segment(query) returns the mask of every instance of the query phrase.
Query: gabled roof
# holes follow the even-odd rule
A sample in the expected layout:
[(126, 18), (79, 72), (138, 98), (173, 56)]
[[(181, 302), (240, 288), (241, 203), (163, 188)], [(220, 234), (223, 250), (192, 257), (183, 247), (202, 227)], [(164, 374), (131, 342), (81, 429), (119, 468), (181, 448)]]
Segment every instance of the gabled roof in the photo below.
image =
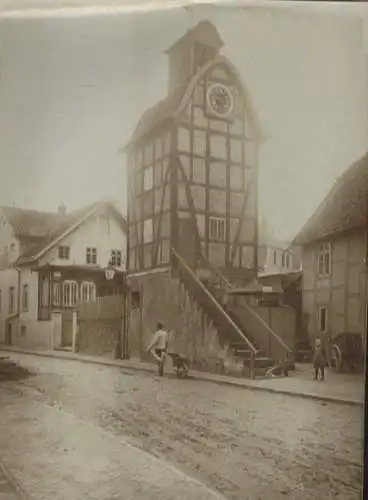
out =
[(364, 156), (350, 166), (337, 180), (324, 200), (293, 241), (295, 245), (303, 246), (332, 236), (339, 233), (358, 228), (366, 227), (367, 221), (368, 191), (368, 152)]
[(54, 213), (42, 212), (34, 210), (27, 210), (15, 207), (4, 206), (0, 206), (0, 210), (4, 215), (9, 224), (12, 226), (15, 236), (20, 237), (29, 237), (34, 238), (47, 236), (51, 228), (62, 221), (65, 215), (58, 213)]
[(190, 41), (194, 40), (213, 47), (220, 49), (224, 44), (215, 26), (210, 22), (205, 20), (200, 22), (194, 27), (188, 31), (167, 50), (166, 53), (170, 53), (178, 47)]
[(301, 281), (302, 277), (302, 270), (296, 270), (294, 271), (290, 271), (283, 273), (276, 273), (260, 275), (258, 280), (264, 285), (275, 283), (279, 283), (281, 287), (284, 292), (291, 286)]
[(169, 94), (166, 98), (158, 102), (152, 107), (145, 111), (138, 123), (132, 136), (127, 146), (136, 142), (151, 131), (154, 128), (159, 125), (163, 125), (163, 123), (172, 118), (184, 95), (186, 88), (185, 86), (178, 86), (174, 91)]
[[(124, 231), (128, 230), (125, 218), (120, 213), (112, 202), (106, 201), (100, 201), (73, 211), (68, 214), (55, 214), (36, 212), (39, 222), (39, 228), (43, 230), (43, 235), (39, 234), (39, 238), (25, 250), (23, 254), (16, 260), (15, 265), (19, 265), (29, 263), (37, 260), (69, 234), (80, 227), (87, 219), (101, 211), (108, 211), (119, 223)], [(19, 237), (30, 235), (26, 224), (34, 219), (29, 215), (36, 211), (16, 209), (16, 212), (9, 212), (13, 217), (13, 222), (9, 221)], [(20, 227), (23, 232), (18, 232)]]
[(259, 142), (264, 139), (252, 99), (240, 74), (232, 63), (228, 59), (223, 56), (217, 56), (216, 58), (201, 67), (190, 80), (187, 85), (177, 87), (164, 99), (158, 102), (144, 113), (139, 121), (129, 142), (123, 149), (127, 150), (149, 133), (154, 129), (175, 118), (184, 111), (199, 80), (213, 67), (219, 64), (224, 64), (236, 78), (240, 84), (243, 91), (250, 123), (256, 137)]

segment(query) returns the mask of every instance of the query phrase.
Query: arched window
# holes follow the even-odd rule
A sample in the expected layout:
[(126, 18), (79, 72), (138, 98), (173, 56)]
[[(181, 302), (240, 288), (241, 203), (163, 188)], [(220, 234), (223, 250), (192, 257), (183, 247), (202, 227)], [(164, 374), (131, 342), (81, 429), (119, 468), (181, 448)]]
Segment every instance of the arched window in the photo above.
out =
[(77, 300), (78, 296), (78, 292), (77, 283), (74, 281), (65, 281), (63, 284), (63, 306), (66, 307), (72, 307), (76, 305)]
[(84, 302), (90, 301), (94, 301), (96, 297), (96, 287), (94, 283), (92, 282), (83, 282), (81, 286), (81, 300)]

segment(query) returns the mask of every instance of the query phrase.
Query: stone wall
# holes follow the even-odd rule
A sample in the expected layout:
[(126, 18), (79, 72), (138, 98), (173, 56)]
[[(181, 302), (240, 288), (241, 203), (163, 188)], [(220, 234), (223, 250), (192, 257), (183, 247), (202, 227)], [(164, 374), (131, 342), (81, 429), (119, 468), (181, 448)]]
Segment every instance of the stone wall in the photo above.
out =
[(85, 304), (79, 306), (77, 312), (78, 316), (78, 327), (76, 343), (77, 351), (84, 354), (95, 355), (114, 358), (117, 341), (122, 330), (122, 322), (123, 304), (124, 298), (120, 296), (111, 296), (99, 298), (94, 302)]
[(221, 345), (216, 327), (200, 307), (189, 296), (183, 284), (168, 271), (158, 273), (151, 273), (143, 276), (129, 277), (129, 284), (134, 292), (140, 292), (140, 305), (130, 313), (130, 344), (132, 357), (139, 356), (142, 361), (150, 361), (153, 357), (145, 351), (156, 329), (157, 321), (162, 321), (169, 332), (169, 352), (176, 352), (186, 355), (190, 361), (191, 366), (196, 369), (212, 372), (223, 371), (224, 367), (227, 372), (241, 371), (242, 368), (238, 366), (233, 357), (228, 351), (227, 346)]

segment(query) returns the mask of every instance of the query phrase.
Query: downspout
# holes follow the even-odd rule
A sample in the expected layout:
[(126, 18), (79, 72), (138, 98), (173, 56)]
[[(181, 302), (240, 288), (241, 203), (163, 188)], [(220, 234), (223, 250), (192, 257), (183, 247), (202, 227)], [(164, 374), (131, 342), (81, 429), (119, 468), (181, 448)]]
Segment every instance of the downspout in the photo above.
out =
[[(14, 318), (18, 318), (20, 317), (21, 297), (21, 289), (20, 291), (21, 285), (21, 272), (20, 268), (16, 267), (14, 267), (14, 268), (18, 274), (17, 285), (17, 309)], [(17, 324), (17, 336), (19, 336), (19, 321)]]
[(252, 187), (255, 191), (255, 231), (254, 238), (255, 242), (254, 265), (254, 278), (258, 280), (259, 268), (258, 269), (259, 261), (258, 257), (259, 245), (259, 144), (257, 140), (256, 152), (255, 165), (255, 186)]
[(366, 214), (365, 221), (366, 225), (365, 232), (365, 260), (364, 264), (365, 280), (365, 296), (363, 300), (365, 301), (364, 324), (363, 326), (364, 330), (363, 346), (364, 360), (366, 359), (367, 346), (368, 338), (368, 177), (366, 180)]
[[(365, 307), (365, 312), (364, 317), (365, 321), (364, 330), (365, 335), (363, 348), (364, 358), (364, 364), (365, 366), (366, 358), (367, 347), (368, 337), (368, 176), (366, 179), (366, 189), (365, 193), (366, 197), (366, 206), (365, 208), (366, 212), (365, 216), (366, 230), (366, 235), (365, 263)], [(368, 81), (368, 22), (362, 19), (362, 40), (363, 52), (365, 60), (365, 70), (366, 84)], [(368, 122), (368, 94), (366, 94), (366, 112), (367, 124)]]

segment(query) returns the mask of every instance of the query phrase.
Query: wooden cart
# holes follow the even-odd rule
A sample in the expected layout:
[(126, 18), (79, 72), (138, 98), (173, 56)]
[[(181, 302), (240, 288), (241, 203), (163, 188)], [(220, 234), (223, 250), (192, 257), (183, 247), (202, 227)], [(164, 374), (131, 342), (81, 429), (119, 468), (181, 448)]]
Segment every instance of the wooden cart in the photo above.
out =
[(178, 378), (186, 378), (188, 374), (189, 365), (189, 361), (187, 357), (183, 355), (176, 353), (169, 353), (170, 358), (171, 356), (172, 361), (172, 365), (175, 370), (177, 374)]
[(363, 368), (364, 362), (362, 338), (360, 334), (345, 332), (335, 337), (331, 342), (330, 351), (330, 367), (337, 372), (354, 372), (359, 371)]

